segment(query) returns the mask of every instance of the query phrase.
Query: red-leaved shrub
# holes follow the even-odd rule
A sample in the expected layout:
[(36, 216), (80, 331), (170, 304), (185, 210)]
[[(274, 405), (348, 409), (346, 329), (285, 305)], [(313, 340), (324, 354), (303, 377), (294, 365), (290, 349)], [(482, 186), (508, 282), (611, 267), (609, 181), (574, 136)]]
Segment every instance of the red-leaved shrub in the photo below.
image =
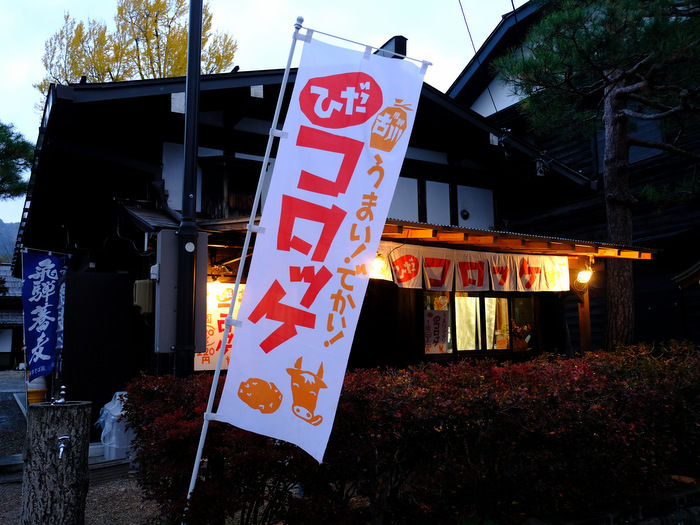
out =
[[(357, 370), (347, 374), (327, 452), (320, 465), (295, 446), (212, 421), (209, 426), (199, 478), (187, 510), (187, 523), (223, 523), (227, 515), (242, 524), (283, 523), (291, 524), (454, 523), (475, 515), (505, 524), (520, 522), (527, 517), (575, 516), (601, 505), (621, 504), (650, 495), (671, 483), (671, 475), (697, 475), (700, 411), (700, 357), (691, 349), (678, 346), (664, 349), (629, 347), (613, 353), (592, 353), (578, 359), (538, 359), (523, 363), (498, 363), (491, 361), (463, 361), (446, 365), (430, 364), (407, 369)], [(165, 519), (180, 523), (211, 383), (209, 374), (183, 379), (143, 376), (130, 383), (125, 407), (129, 424), (134, 429), (138, 476), (145, 493), (159, 503)]]

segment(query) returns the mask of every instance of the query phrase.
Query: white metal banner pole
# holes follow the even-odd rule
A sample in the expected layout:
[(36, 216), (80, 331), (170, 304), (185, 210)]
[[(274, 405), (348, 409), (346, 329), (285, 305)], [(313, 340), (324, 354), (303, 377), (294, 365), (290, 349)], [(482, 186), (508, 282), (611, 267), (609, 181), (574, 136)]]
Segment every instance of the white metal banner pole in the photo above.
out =
[(278, 99), (269, 135), (265, 154), (253, 203), (239, 266), (234, 287), (233, 296), (225, 322), (225, 327), (213, 379), (195, 460), (187, 497), (188, 502), (195, 487), (211, 414), (218, 384), (223, 358), (231, 329), (235, 322), (233, 318), (233, 311), (245, 264), (248, 249), (252, 233), (258, 231), (255, 222), (256, 211), (260, 201), (265, 174), (269, 160), (274, 139), (280, 135), (277, 125), (296, 45), (303, 22), (303, 17), (298, 17), (294, 25), (295, 29), (289, 54), (281, 85)]

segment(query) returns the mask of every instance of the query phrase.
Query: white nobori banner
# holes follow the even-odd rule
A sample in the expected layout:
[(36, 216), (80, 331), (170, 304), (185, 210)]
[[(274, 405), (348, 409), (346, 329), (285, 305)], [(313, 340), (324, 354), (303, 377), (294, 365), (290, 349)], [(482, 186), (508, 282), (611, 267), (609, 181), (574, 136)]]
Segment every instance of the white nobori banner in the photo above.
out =
[(232, 344), (231, 359), (219, 410), (211, 417), (251, 431), (297, 444), (320, 462), (324, 454), (333, 423), (353, 337), (371, 269), (410, 136), (423, 81), (424, 68), (408, 60), (398, 60), (332, 46), (307, 36), (261, 221)]

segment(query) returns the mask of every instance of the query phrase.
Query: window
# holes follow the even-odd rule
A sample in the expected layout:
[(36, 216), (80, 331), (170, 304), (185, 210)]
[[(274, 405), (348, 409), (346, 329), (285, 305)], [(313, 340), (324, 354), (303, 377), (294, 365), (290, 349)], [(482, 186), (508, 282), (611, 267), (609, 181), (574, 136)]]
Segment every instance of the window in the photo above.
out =
[(418, 206), (418, 180), (399, 177), (395, 190), (388, 215), (389, 218), (410, 221), (419, 221)]
[(512, 303), (511, 326), (513, 346), (513, 351), (524, 351), (534, 347), (536, 341), (535, 320), (533, 298), (530, 296), (526, 297), (516, 297), (511, 299)]
[(417, 222), (426, 222), (430, 224), (451, 225), (469, 228), (488, 229), (494, 229), (494, 203), (493, 190), (422, 179), (413, 179), (399, 176), (388, 214), (388, 218)]
[(432, 354), (460, 352), (526, 351), (537, 348), (536, 303), (533, 295), (498, 295), (481, 293), (449, 292), (432, 292), (424, 291), (424, 316), (425, 354)]
[(426, 218), (428, 223), (433, 224), (439, 224), (444, 225), (451, 224), (450, 211), (450, 186), (446, 183), (431, 181), (426, 181)]
[(455, 297), (456, 327), (456, 331), (457, 347), (461, 349), (468, 348), (481, 348), (481, 302), (479, 297), (467, 294), (468, 293), (458, 292)]
[(492, 190), (459, 185), (457, 188), (457, 210), (458, 226), (467, 228), (490, 229), (494, 229), (494, 199)]
[(439, 354), (452, 353), (451, 320), (451, 292), (430, 292), (426, 291), (424, 294), (424, 332), (425, 354)]
[(508, 311), (509, 306), (508, 299), (504, 297), (485, 297), (478, 294), (471, 294), (460, 292), (456, 294), (456, 309), (455, 327), (459, 350), (486, 350), (490, 349), (507, 350), (511, 348), (509, 336), (508, 323), (509, 316)]

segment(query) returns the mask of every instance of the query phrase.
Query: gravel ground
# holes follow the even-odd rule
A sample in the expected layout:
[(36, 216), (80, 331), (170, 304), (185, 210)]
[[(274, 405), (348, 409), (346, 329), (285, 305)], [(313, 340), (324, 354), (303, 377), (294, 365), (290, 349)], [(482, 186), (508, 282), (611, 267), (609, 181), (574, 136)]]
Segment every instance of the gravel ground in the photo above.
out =
[[(134, 479), (129, 478), (100, 483), (90, 487), (87, 498), (85, 525), (142, 525), (158, 523), (157, 519), (159, 515), (156, 504), (142, 498), (139, 486)], [(6, 483), (0, 485), (0, 523), (7, 525), (19, 525), (21, 517), (22, 495), (22, 483)]]
[(26, 433), (26, 420), (15, 399), (12, 393), (4, 392), (0, 392), (0, 456), (17, 454), (21, 454), (23, 450)]

